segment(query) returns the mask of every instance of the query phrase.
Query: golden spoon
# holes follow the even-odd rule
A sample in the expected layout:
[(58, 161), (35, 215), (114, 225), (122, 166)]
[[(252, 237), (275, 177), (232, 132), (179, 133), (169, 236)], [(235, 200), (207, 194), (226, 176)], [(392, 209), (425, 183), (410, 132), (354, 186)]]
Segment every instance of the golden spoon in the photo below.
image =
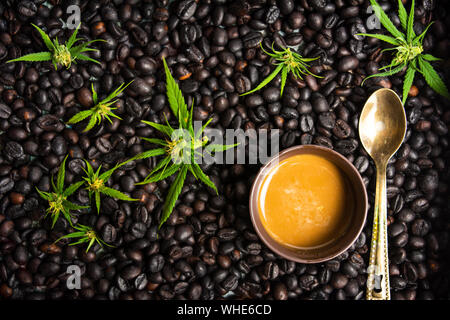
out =
[(376, 194), (374, 206), (374, 216), (367, 284), (367, 289), (366, 296), (367, 300), (390, 300), (389, 270), (387, 238), (387, 211), (386, 188), (386, 169), (388, 161), (400, 146), (404, 138), (406, 131), (406, 118), (404, 108), (400, 99), (396, 93), (392, 90), (383, 88), (376, 91), (370, 96), (365, 104), (360, 117), (359, 124), (359, 134), (362, 144), (375, 163), (377, 172), (376, 179)]

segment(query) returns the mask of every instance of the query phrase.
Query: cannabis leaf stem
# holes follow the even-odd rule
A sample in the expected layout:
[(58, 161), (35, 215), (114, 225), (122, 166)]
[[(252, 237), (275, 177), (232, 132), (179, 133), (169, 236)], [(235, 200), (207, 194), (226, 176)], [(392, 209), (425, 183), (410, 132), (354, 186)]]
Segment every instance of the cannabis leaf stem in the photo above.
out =
[(376, 0), (370, 0), (373, 9), (381, 23), (392, 36), (380, 34), (370, 34), (362, 33), (361, 35), (376, 38), (395, 46), (394, 48), (384, 50), (392, 50), (396, 51), (395, 55), (390, 64), (379, 69), (380, 70), (388, 70), (383, 72), (371, 75), (365, 78), (362, 84), (368, 79), (375, 77), (389, 76), (397, 73), (406, 68), (406, 72), (403, 87), (402, 101), (404, 105), (413, 82), (416, 72), (421, 73), (429, 86), (438, 93), (446, 98), (450, 99), (450, 94), (445, 84), (429, 62), (442, 60), (429, 54), (423, 54), (423, 40), (428, 29), (432, 23), (429, 24), (421, 34), (417, 36), (414, 31), (414, 13), (415, 1), (412, 0), (409, 16), (401, 0), (398, 0), (398, 13), (401, 25), (405, 33), (398, 30), (381, 7)]
[(90, 200), (94, 195), (98, 215), (100, 211), (101, 198), (101, 194), (114, 198), (121, 200), (128, 201), (138, 201), (138, 199), (134, 199), (119, 191), (115, 189), (106, 186), (106, 183), (114, 172), (116, 170), (130, 160), (124, 162), (117, 165), (111, 169), (100, 174), (101, 168), (101, 164), (95, 172), (94, 171), (92, 165), (85, 159), (87, 170), (83, 168), (87, 176), (83, 178), (87, 185), (86, 189), (88, 190)]
[(296, 52), (292, 50), (289, 47), (281, 51), (274, 50), (274, 44), (272, 44), (272, 53), (265, 50), (261, 43), (261, 48), (263, 52), (267, 55), (271, 57), (272, 62), (276, 67), (269, 76), (268, 76), (254, 89), (240, 95), (243, 96), (248, 95), (261, 89), (274, 79), (281, 71), (281, 85), (280, 96), (282, 96), (286, 82), (288, 73), (292, 72), (295, 78), (303, 79), (301, 75), (311, 75), (315, 77), (322, 78), (314, 74), (309, 71), (309, 67), (308, 62), (310, 62), (318, 59), (320, 57), (312, 58), (305, 58)]
[(72, 216), (70, 212), (72, 210), (77, 210), (81, 209), (88, 208), (88, 206), (81, 206), (70, 202), (67, 198), (75, 192), (84, 182), (82, 181), (77, 182), (68, 187), (69, 188), (64, 189), (65, 170), (65, 164), (67, 159), (67, 155), (63, 161), (58, 171), (57, 181), (55, 186), (53, 176), (51, 179), (51, 185), (53, 189), (53, 192), (45, 192), (40, 190), (36, 187), (37, 192), (43, 199), (47, 200), (49, 206), (46, 211), (46, 216), (50, 214), (52, 219), (52, 228), (53, 228), (61, 213), (72, 226)]
[(57, 37), (52, 41), (44, 31), (33, 23), (32, 26), (38, 30), (49, 52), (43, 52), (33, 53), (8, 61), (8, 63), (12, 62), (25, 61), (35, 62), (40, 61), (52, 61), (56, 71), (58, 64), (70, 68), (72, 62), (76, 63), (77, 58), (79, 60), (89, 61), (100, 64), (100, 62), (87, 56), (83, 53), (91, 51), (97, 51), (99, 50), (87, 47), (92, 43), (106, 40), (99, 39), (88, 41), (78, 45), (74, 46), (82, 38), (77, 38), (77, 34), (81, 24), (81, 22), (65, 44), (60, 44)]
[(96, 241), (102, 248), (104, 244), (105, 245), (110, 247), (114, 247), (107, 243), (100, 238), (99, 238), (97, 234), (91, 227), (79, 224), (73, 227), (76, 231), (69, 234), (63, 236), (56, 240), (55, 243), (60, 241), (64, 239), (68, 239), (79, 238), (78, 241), (70, 243), (70, 246), (84, 243), (88, 243), (87, 247), (86, 252), (87, 253)]
[(177, 200), (181, 192), (188, 172), (211, 188), (217, 193), (217, 188), (196, 162), (196, 155), (200, 154), (199, 149), (206, 146), (207, 151), (214, 152), (224, 151), (237, 145), (225, 145), (211, 144), (207, 146), (208, 140), (206, 136), (203, 136), (204, 130), (211, 120), (211, 118), (198, 132), (194, 132), (193, 123), (193, 105), (188, 109), (179, 86), (172, 76), (164, 58), (162, 58), (166, 76), (166, 89), (170, 108), (177, 119), (180, 127), (177, 129), (172, 128), (168, 122), (164, 125), (149, 121), (142, 120), (142, 122), (152, 127), (166, 136), (165, 140), (161, 139), (141, 137), (141, 139), (159, 147), (155, 149), (151, 149), (135, 156), (131, 160), (143, 159), (156, 156), (164, 156), (143, 181), (136, 184), (140, 185), (160, 181), (177, 173), (176, 177), (169, 189), (164, 203), (163, 212), (159, 226), (160, 228), (171, 214), (175, 206)]
[(105, 117), (111, 124), (112, 122), (110, 117), (114, 117), (122, 121), (122, 119), (111, 111), (118, 108), (111, 106), (119, 100), (115, 98), (123, 92), (134, 80), (125, 85), (124, 82), (104, 99), (98, 102), (98, 95), (94, 88), (94, 84), (91, 84), (91, 88), (94, 105), (91, 109), (82, 111), (79, 112), (69, 119), (68, 124), (74, 124), (89, 118), (89, 121), (85, 128), (83, 132), (89, 131), (91, 129), (96, 125), (100, 124)]

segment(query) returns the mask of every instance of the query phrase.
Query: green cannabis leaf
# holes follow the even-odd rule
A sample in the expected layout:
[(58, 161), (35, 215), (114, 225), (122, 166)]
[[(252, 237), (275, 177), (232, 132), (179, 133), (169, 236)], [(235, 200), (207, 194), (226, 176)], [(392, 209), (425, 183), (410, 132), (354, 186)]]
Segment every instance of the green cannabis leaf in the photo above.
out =
[(245, 93), (241, 94), (241, 96), (247, 95), (252, 93), (261, 89), (274, 79), (281, 71), (281, 85), (280, 96), (282, 96), (286, 82), (287, 76), (291, 71), (295, 78), (303, 79), (301, 75), (311, 75), (315, 77), (322, 78), (314, 74), (309, 71), (309, 67), (308, 62), (310, 62), (318, 59), (320, 57), (312, 58), (305, 58), (296, 52), (292, 50), (289, 47), (281, 51), (274, 50), (274, 44), (272, 44), (272, 53), (266, 51), (261, 44), (261, 48), (265, 54), (271, 57), (272, 63), (277, 66), (270, 75), (265, 78), (256, 88)]
[(101, 194), (120, 200), (129, 201), (138, 201), (138, 199), (134, 199), (119, 191), (115, 189), (106, 186), (106, 183), (114, 172), (116, 170), (130, 160), (124, 162), (117, 165), (111, 169), (100, 174), (101, 168), (101, 164), (95, 172), (94, 171), (92, 165), (85, 159), (87, 170), (83, 168), (87, 176), (83, 178), (87, 185), (86, 189), (88, 190), (90, 200), (94, 196), (98, 214), (100, 213)]
[(46, 211), (46, 216), (50, 214), (52, 219), (52, 228), (53, 228), (61, 213), (72, 226), (72, 216), (70, 212), (72, 210), (77, 210), (81, 209), (88, 208), (88, 206), (82, 206), (72, 203), (66, 199), (75, 192), (84, 182), (82, 181), (72, 184), (69, 188), (64, 189), (65, 170), (65, 166), (67, 155), (61, 165), (58, 171), (56, 186), (52, 176), (51, 180), (51, 184), (54, 192), (45, 192), (40, 190), (36, 187), (37, 192), (43, 199), (48, 201), (49, 206)]
[(78, 41), (83, 39), (77, 37), (77, 35), (81, 22), (65, 44), (60, 44), (57, 37), (52, 42), (48, 35), (39, 27), (33, 24), (31, 25), (36, 28), (40, 34), (49, 52), (32, 53), (6, 62), (28, 61), (32, 62), (39, 61), (52, 61), (56, 71), (58, 64), (70, 68), (72, 62), (76, 63), (77, 58), (79, 60), (89, 61), (100, 64), (100, 62), (87, 56), (83, 53), (91, 51), (98, 51), (97, 49), (89, 48), (88, 46), (95, 42), (106, 40), (98, 39), (85, 42), (76, 46), (73, 45)]
[(100, 124), (105, 117), (111, 124), (112, 122), (110, 117), (114, 117), (122, 121), (122, 119), (111, 111), (118, 108), (110, 107), (119, 100), (115, 98), (123, 92), (134, 80), (133, 80), (126, 84), (122, 83), (118, 88), (111, 93), (104, 99), (99, 102), (98, 99), (98, 95), (94, 88), (93, 84), (91, 84), (91, 88), (94, 105), (95, 106), (88, 110), (81, 111), (74, 115), (67, 123), (70, 124), (74, 124), (84, 120), (84, 119), (89, 118), (89, 121), (85, 128), (83, 132), (89, 131), (91, 129), (96, 125)]
[(166, 136), (165, 140), (162, 139), (142, 137), (141, 139), (160, 147), (149, 150), (135, 156), (127, 161), (142, 159), (157, 156), (165, 156), (156, 165), (144, 180), (136, 184), (141, 185), (159, 181), (176, 174), (176, 178), (169, 188), (164, 204), (162, 217), (159, 226), (160, 228), (171, 214), (175, 206), (177, 200), (182, 190), (188, 171), (192, 173), (195, 178), (201, 181), (211, 188), (217, 193), (217, 188), (196, 162), (197, 157), (203, 155), (197, 150), (203, 147), (209, 152), (220, 152), (238, 145), (224, 145), (212, 144), (207, 147), (208, 139), (203, 133), (211, 119), (204, 124), (200, 130), (194, 133), (193, 122), (193, 105), (188, 109), (181, 91), (177, 83), (171, 74), (164, 57), (163, 61), (166, 77), (166, 90), (170, 107), (179, 122), (179, 129), (174, 129), (166, 120), (166, 124), (159, 124), (154, 122), (142, 120), (142, 122), (152, 127)]
[(115, 247), (109, 244), (108, 244), (100, 238), (98, 236), (94, 230), (91, 227), (80, 224), (72, 227), (77, 231), (68, 234), (63, 236), (56, 240), (55, 243), (60, 241), (64, 239), (68, 239), (79, 238), (78, 241), (70, 243), (70, 246), (84, 243), (88, 243), (87, 247), (86, 252), (87, 253), (96, 241), (102, 248), (104, 244), (105, 245), (111, 247)]
[(370, 34), (362, 33), (361, 35), (375, 38), (393, 45), (396, 47), (383, 50), (392, 50), (396, 51), (395, 55), (390, 64), (379, 69), (380, 70), (388, 70), (383, 72), (371, 75), (365, 78), (362, 84), (368, 79), (375, 77), (389, 76), (397, 73), (406, 68), (406, 72), (403, 87), (402, 102), (405, 103), (414, 79), (415, 74), (417, 71), (422, 74), (428, 85), (435, 91), (446, 98), (450, 99), (450, 94), (445, 84), (429, 62), (441, 60), (429, 54), (423, 54), (423, 40), (427, 31), (432, 23), (429, 24), (421, 34), (417, 36), (414, 31), (414, 13), (415, 1), (412, 0), (409, 16), (401, 0), (398, 0), (398, 13), (401, 25), (406, 34), (398, 30), (379, 5), (376, 0), (370, 0), (373, 9), (381, 23), (392, 36), (377, 34)]

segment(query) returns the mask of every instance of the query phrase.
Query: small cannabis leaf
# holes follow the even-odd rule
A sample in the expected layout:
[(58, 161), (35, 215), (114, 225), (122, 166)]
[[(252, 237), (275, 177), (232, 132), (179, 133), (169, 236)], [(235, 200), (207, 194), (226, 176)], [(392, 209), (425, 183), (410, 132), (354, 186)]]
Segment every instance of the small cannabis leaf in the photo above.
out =
[(111, 169), (100, 174), (101, 168), (101, 164), (95, 172), (94, 172), (93, 168), (89, 162), (85, 159), (87, 170), (83, 168), (87, 176), (88, 177), (83, 177), (87, 185), (86, 189), (88, 190), (90, 200), (94, 194), (97, 210), (99, 214), (100, 208), (100, 194), (103, 194), (107, 196), (121, 200), (128, 201), (138, 201), (138, 199), (134, 199), (119, 191), (115, 189), (106, 186), (106, 183), (113, 173), (117, 169), (124, 164), (130, 160), (124, 162), (117, 165)]
[(266, 52), (261, 43), (261, 48), (265, 54), (271, 57), (272, 63), (277, 66), (269, 76), (260, 83), (257, 87), (252, 90), (240, 95), (242, 96), (250, 94), (261, 89), (274, 79), (281, 71), (281, 85), (280, 96), (282, 96), (286, 82), (288, 73), (291, 71), (295, 78), (303, 79), (301, 75), (311, 75), (315, 77), (322, 78), (319, 76), (315, 75), (309, 71), (309, 67), (308, 62), (310, 62), (318, 59), (320, 57), (312, 58), (305, 58), (296, 52), (292, 50), (288, 47), (282, 51), (278, 51), (274, 49), (274, 45), (272, 43), (272, 53)]
[(65, 66), (66, 68), (70, 68), (72, 62), (76, 63), (76, 59), (88, 61), (100, 64), (100, 62), (83, 54), (84, 52), (95, 51), (99, 50), (87, 47), (92, 43), (106, 40), (100, 39), (90, 41), (74, 46), (74, 44), (78, 41), (83, 39), (77, 37), (77, 35), (81, 22), (65, 44), (60, 44), (57, 37), (52, 42), (47, 34), (40, 28), (36, 25), (32, 24), (39, 32), (49, 52), (44, 52), (32, 53), (9, 61), (7, 62), (26, 61), (34, 62), (39, 61), (52, 61), (56, 71), (58, 64)]
[(58, 172), (57, 181), (55, 186), (52, 176), (51, 183), (54, 192), (45, 192), (40, 190), (36, 187), (37, 192), (42, 198), (48, 201), (49, 206), (46, 211), (46, 217), (49, 213), (52, 218), (52, 228), (53, 228), (60, 215), (61, 211), (68, 222), (72, 225), (72, 221), (71, 220), (72, 216), (70, 212), (72, 210), (77, 210), (81, 209), (88, 208), (88, 206), (83, 206), (77, 205), (67, 200), (67, 198), (75, 192), (84, 182), (80, 181), (71, 185), (68, 188), (64, 189), (65, 170), (65, 166), (67, 155), (61, 165)]
[(139, 185), (160, 181), (173, 175), (177, 174), (176, 178), (169, 188), (163, 209), (163, 212), (159, 227), (161, 227), (171, 214), (175, 206), (177, 200), (182, 190), (188, 171), (192, 173), (195, 178), (198, 179), (217, 192), (217, 188), (207, 175), (202, 171), (196, 160), (198, 157), (203, 155), (197, 150), (206, 146), (206, 151), (211, 152), (217, 152), (224, 151), (237, 145), (220, 145), (216, 144), (207, 146), (208, 140), (206, 136), (202, 137), (205, 129), (210, 122), (211, 118), (199, 131), (194, 132), (193, 123), (193, 104), (188, 112), (187, 106), (177, 83), (171, 74), (164, 58), (163, 61), (166, 77), (166, 87), (169, 104), (172, 111), (178, 120), (179, 124), (179, 129), (172, 128), (168, 122), (164, 125), (149, 121), (142, 120), (142, 122), (149, 125), (168, 137), (164, 140), (155, 138), (140, 138), (146, 141), (159, 146), (159, 148), (148, 150), (130, 159), (135, 160), (164, 155), (163, 159), (159, 161), (146, 178)]
[(91, 109), (79, 112), (72, 117), (67, 123), (70, 124), (74, 124), (79, 122), (87, 118), (90, 118), (88, 123), (86, 127), (83, 131), (84, 132), (88, 131), (93, 128), (96, 124), (100, 124), (105, 117), (111, 124), (112, 122), (110, 116), (122, 120), (122, 119), (111, 111), (118, 108), (110, 107), (119, 100), (114, 99), (119, 95), (134, 81), (132, 80), (126, 85), (123, 83), (115, 90), (99, 103), (98, 99), (98, 95), (94, 88), (93, 84), (91, 84), (92, 95), (93, 99), (94, 105)]
[(430, 62), (441, 60), (429, 54), (423, 54), (423, 40), (425, 35), (432, 23), (430, 23), (420, 35), (416, 35), (413, 28), (414, 20), (414, 13), (415, 1), (412, 0), (409, 16), (401, 0), (398, 0), (399, 16), (402, 27), (406, 34), (398, 30), (378, 3), (374, 0), (370, 0), (373, 9), (382, 24), (392, 36), (380, 34), (370, 34), (362, 33), (361, 35), (375, 38), (396, 46), (393, 48), (386, 49), (383, 51), (392, 50), (396, 51), (395, 55), (390, 64), (379, 69), (380, 70), (388, 70), (383, 72), (371, 75), (365, 78), (363, 83), (368, 79), (375, 77), (389, 76), (398, 73), (407, 67), (403, 87), (402, 103), (405, 103), (409, 92), (413, 82), (416, 71), (422, 74), (428, 85), (439, 94), (450, 99), (450, 94), (444, 82), (433, 68)]
[(55, 243), (61, 241), (59, 240), (66, 239), (79, 238), (78, 241), (70, 243), (70, 246), (84, 243), (88, 243), (87, 247), (86, 252), (87, 253), (96, 241), (102, 248), (104, 244), (105, 245), (111, 247), (115, 247), (109, 244), (108, 244), (100, 238), (98, 236), (94, 230), (91, 227), (80, 224), (72, 227), (77, 231), (68, 234), (63, 236), (56, 240)]

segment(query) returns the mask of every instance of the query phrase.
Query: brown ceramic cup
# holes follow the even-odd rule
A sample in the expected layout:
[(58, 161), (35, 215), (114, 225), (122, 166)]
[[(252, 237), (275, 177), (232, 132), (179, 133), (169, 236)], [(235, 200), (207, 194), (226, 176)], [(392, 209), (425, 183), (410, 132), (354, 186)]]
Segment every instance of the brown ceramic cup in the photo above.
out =
[[(367, 212), (367, 194), (365, 186), (361, 177), (357, 169), (344, 157), (338, 153), (328, 148), (314, 145), (301, 145), (284, 150), (274, 157), (261, 168), (253, 184), (250, 196), (250, 201), (249, 205), (252, 222), (258, 235), (269, 248), (279, 255), (285, 258), (296, 262), (305, 263), (318, 263), (332, 259), (347, 250), (356, 240), (360, 234), (365, 223)], [(301, 154), (310, 154), (319, 156), (324, 158), (336, 165), (342, 172), (347, 179), (353, 193), (351, 198), (354, 202), (353, 207), (354, 211), (351, 215), (351, 222), (348, 227), (346, 232), (339, 238), (323, 246), (307, 249), (295, 249), (281, 244), (273, 239), (265, 229), (260, 218), (258, 207), (258, 195), (265, 177), (271, 170), (282, 161), (292, 156)]]

